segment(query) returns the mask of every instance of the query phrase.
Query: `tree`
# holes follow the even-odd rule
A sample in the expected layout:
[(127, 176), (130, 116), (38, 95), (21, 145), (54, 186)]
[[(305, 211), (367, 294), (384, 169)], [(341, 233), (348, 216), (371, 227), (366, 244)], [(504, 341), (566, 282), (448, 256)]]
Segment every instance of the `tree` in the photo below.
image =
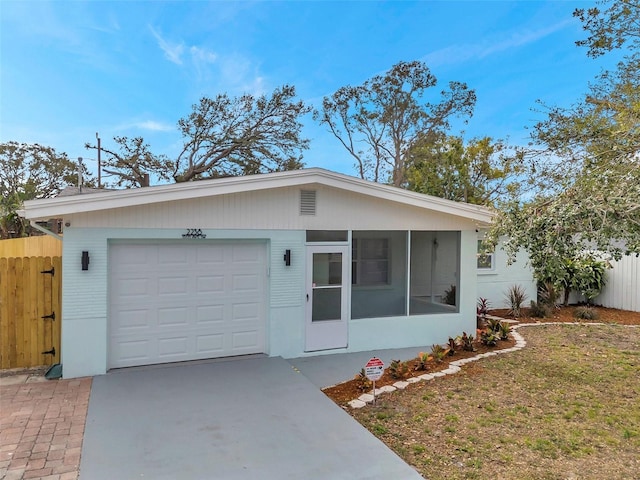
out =
[(407, 155), (407, 189), (451, 200), (489, 206), (495, 205), (497, 201), (514, 195), (519, 191), (520, 183), (518, 178), (524, 171), (521, 154), (508, 147), (502, 140), (493, 141), (490, 137), (473, 139), (465, 145), (463, 137), (441, 135), (437, 141), (416, 142), (410, 149)]
[(347, 86), (340, 88), (332, 95), (323, 99), (322, 110), (314, 111), (314, 118), (322, 124), (326, 124), (331, 132), (340, 142), (354, 159), (360, 177), (378, 182), (387, 181), (396, 186), (406, 186), (407, 154), (416, 142), (434, 141), (450, 127), (450, 119), (457, 117), (468, 117), (472, 115), (476, 99), (475, 92), (460, 82), (449, 82), (449, 88), (440, 92), (440, 98), (434, 102), (426, 99), (429, 89), (437, 85), (437, 79), (423, 62), (399, 62), (383, 75), (377, 75), (357, 87)]
[[(119, 152), (101, 146), (100, 150), (107, 155), (102, 161), (102, 171), (117, 178), (112, 186), (129, 188), (148, 186), (149, 176), (152, 175), (168, 182), (171, 178), (170, 174), (174, 165), (166, 156), (153, 154), (150, 150), (150, 146), (144, 142), (142, 137), (130, 138), (117, 136), (113, 139), (119, 147)], [(87, 143), (84, 148), (97, 150), (98, 146)]]
[[(65, 153), (58, 153), (52, 148), (35, 144), (20, 143), (13, 141), (0, 144), (0, 191), (1, 195), (0, 216), (0, 236), (4, 238), (25, 236), (29, 233), (28, 223), (17, 214), (17, 210), (21, 208), (24, 201), (28, 200), (55, 196), (64, 188), (69, 185), (76, 185), (78, 178), (78, 164), (70, 160)], [(84, 177), (90, 181), (85, 165), (81, 165)]]
[(612, 2), (598, 2), (610, 6), (603, 11), (597, 7), (585, 9), (576, 9), (573, 15), (583, 23), (583, 29), (589, 33), (588, 38), (575, 42), (579, 46), (589, 47), (587, 55), (594, 58), (604, 54), (614, 49), (627, 47), (631, 51), (640, 51), (640, 0), (619, 0)]
[(640, 1), (613, 1), (605, 12), (597, 8), (575, 10), (574, 15), (582, 21), (584, 30), (590, 33), (590, 37), (575, 43), (589, 48), (588, 55), (595, 58), (617, 48), (628, 48), (631, 53), (612, 71), (601, 73), (582, 100), (570, 108), (546, 107), (547, 118), (534, 126), (532, 138), (538, 149), (529, 151), (530, 162), (529, 183), (537, 187), (538, 195), (527, 201), (513, 199), (497, 216), (492, 233), (494, 244), (499, 234), (508, 235), (507, 251), (512, 259), (520, 247), (528, 251), (530, 263), (538, 280), (552, 282), (555, 287), (577, 288), (591, 298), (604, 280), (604, 268), (576, 268), (585, 252), (598, 250), (618, 259), (624, 254), (640, 254), (640, 53)]
[(638, 58), (631, 58), (619, 64), (616, 71), (603, 73), (582, 101), (569, 109), (550, 108), (546, 119), (535, 126), (532, 136), (541, 149), (532, 153), (536, 158), (532, 161), (529, 181), (539, 189), (537, 196), (526, 202), (515, 198), (498, 215), (493, 232), (494, 241), (498, 234), (508, 235), (507, 251), (513, 257), (519, 248), (526, 249), (537, 279), (545, 276), (554, 278), (557, 286), (567, 274), (563, 267), (567, 259), (577, 258), (581, 252), (597, 249), (618, 259), (625, 253), (640, 253), (640, 62)]
[(192, 107), (190, 115), (178, 121), (178, 125), (184, 139), (184, 145), (173, 166), (172, 176), (177, 183), (196, 179), (253, 174), (296, 169), (301, 168), (301, 150), (308, 148), (309, 141), (301, 137), (300, 117), (312, 111), (303, 102), (295, 100), (295, 87), (286, 85), (276, 89), (270, 97), (264, 95), (257, 98), (248, 94), (233, 99), (222, 93), (213, 99), (205, 97)]

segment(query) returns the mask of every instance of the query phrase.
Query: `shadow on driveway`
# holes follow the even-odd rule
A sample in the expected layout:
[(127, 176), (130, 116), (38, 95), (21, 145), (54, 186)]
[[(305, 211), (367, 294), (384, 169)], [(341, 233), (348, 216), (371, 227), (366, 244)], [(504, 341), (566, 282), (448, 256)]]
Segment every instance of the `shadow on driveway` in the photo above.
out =
[(246, 357), (232, 360), (125, 370), (94, 377), (84, 438), (80, 472), (80, 480), (123, 479), (262, 479), (348, 480), (369, 479), (415, 480), (423, 478), (327, 397), (303, 375), (281, 358)]

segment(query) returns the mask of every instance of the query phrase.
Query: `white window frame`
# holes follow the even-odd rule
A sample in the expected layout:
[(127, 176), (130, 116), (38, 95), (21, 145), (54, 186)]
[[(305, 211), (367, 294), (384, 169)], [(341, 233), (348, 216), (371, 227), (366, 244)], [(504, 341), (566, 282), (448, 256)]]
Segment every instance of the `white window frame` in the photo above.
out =
[[(477, 248), (476, 259), (477, 257), (476, 266), (477, 270), (481, 272), (491, 272), (495, 270), (495, 250), (490, 252), (483, 252), (483, 248), (484, 238), (477, 238)], [(480, 259), (484, 257), (489, 260), (489, 266), (480, 266)]]

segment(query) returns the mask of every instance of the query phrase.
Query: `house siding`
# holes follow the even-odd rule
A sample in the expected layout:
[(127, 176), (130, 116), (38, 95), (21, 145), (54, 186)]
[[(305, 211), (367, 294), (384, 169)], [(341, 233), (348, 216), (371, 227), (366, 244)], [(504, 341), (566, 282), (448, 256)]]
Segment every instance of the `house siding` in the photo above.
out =
[[(475, 222), (465, 218), (392, 202), (374, 197), (320, 185), (312, 186), (306, 185), (299, 188), (291, 187), (200, 198), (67, 215), (64, 220), (74, 227), (97, 228), (109, 227), (124, 228), (178, 228), (292, 230), (325, 229), (380, 230), (465, 230), (477, 228)], [(315, 189), (317, 193), (317, 215), (299, 215), (299, 193), (301, 189)]]
[[(490, 308), (510, 308), (507, 300), (506, 295), (509, 288), (515, 285), (520, 285), (526, 293), (527, 299), (522, 306), (528, 307), (531, 300), (537, 300), (537, 286), (531, 268), (527, 265), (528, 255), (523, 251), (518, 252), (515, 261), (509, 265), (507, 254), (499, 244), (494, 254), (494, 268), (491, 270), (476, 269), (477, 275), (477, 296), (488, 300)], [(482, 239), (481, 235), (478, 239)]]

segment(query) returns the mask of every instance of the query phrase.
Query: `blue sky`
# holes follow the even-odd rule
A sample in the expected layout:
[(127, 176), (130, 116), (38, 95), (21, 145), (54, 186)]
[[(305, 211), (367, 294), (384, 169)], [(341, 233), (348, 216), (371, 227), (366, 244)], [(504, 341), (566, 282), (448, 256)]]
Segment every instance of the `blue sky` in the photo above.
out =
[[(537, 100), (567, 106), (579, 100), (600, 69), (614, 66), (611, 55), (597, 60), (587, 58), (585, 49), (576, 47), (574, 41), (584, 38), (580, 23), (571, 16), (575, 8), (592, 6), (595, 2), (565, 1), (388, 1), (384, 2), (274, 1), (239, 2), (169, 1), (1, 1), (0, 6), (0, 142), (12, 140), (47, 145), (74, 158), (82, 156), (94, 170), (96, 152), (83, 149), (99, 132), (104, 147), (113, 147), (112, 136), (143, 136), (155, 153), (176, 156), (182, 141), (175, 125), (202, 96), (270, 93), (281, 84), (295, 84), (299, 97), (318, 108), (323, 97), (346, 85), (358, 85), (374, 75), (382, 73), (399, 61), (424, 60), (443, 87), (450, 81), (463, 81), (476, 91), (478, 99), (474, 115), (467, 125), (457, 124), (451, 133), (509, 139), (510, 144), (526, 144), (530, 127), (542, 116), (532, 111)], [(304, 118), (304, 134), (311, 139), (311, 147), (304, 155), (307, 164), (355, 175), (354, 164), (335, 139), (309, 117)]]

